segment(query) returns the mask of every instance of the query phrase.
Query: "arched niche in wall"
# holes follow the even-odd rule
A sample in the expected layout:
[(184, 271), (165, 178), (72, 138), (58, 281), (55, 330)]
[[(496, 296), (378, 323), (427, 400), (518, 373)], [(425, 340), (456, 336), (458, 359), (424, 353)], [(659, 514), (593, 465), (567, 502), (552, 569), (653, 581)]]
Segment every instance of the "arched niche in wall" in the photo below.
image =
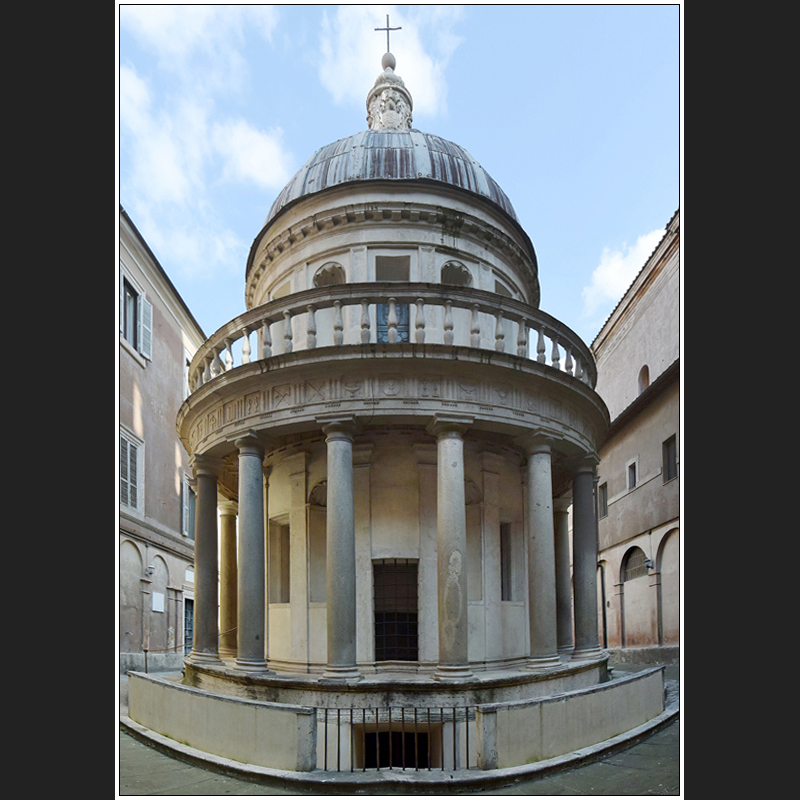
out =
[(458, 261), (449, 261), (443, 265), (441, 272), (441, 284), (467, 287), (472, 287), (473, 283), (472, 273), (464, 264)]
[(334, 262), (328, 262), (319, 268), (314, 274), (313, 283), (314, 287), (322, 287), (345, 284), (346, 280), (345, 271), (341, 264)]

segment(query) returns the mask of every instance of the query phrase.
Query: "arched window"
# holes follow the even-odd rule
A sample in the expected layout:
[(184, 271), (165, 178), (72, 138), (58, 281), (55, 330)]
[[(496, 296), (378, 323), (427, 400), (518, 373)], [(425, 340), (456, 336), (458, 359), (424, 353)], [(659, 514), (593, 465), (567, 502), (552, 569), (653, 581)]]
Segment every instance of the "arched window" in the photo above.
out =
[(649, 369), (647, 365), (644, 365), (641, 369), (638, 376), (638, 393), (641, 394), (650, 384)]
[(466, 287), (471, 287), (473, 283), (472, 275), (469, 269), (463, 264), (457, 261), (449, 261), (442, 267), (441, 274), (441, 280), (442, 284)]
[(344, 284), (346, 281), (344, 269), (341, 265), (335, 262), (328, 262), (318, 269), (315, 274), (313, 281), (314, 287), (320, 287)]
[(626, 554), (623, 560), (621, 572), (622, 582), (626, 582), (647, 575), (646, 557), (643, 551), (638, 547), (632, 547)]

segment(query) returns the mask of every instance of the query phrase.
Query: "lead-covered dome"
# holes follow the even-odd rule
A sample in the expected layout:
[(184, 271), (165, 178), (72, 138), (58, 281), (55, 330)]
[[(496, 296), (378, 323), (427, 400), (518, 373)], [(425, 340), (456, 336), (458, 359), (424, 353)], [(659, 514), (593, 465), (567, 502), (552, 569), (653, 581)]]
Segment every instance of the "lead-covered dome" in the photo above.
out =
[(338, 140), (317, 150), (283, 189), (273, 204), (266, 220), (266, 225), (284, 208), (300, 198), (351, 182), (425, 180), (438, 182), (484, 197), (517, 221), (512, 204), (498, 184), (462, 146), (440, 137), (411, 128), (412, 98), (400, 77), (394, 72), (395, 58), (388, 52), (382, 59), (383, 71), (376, 80), (367, 97), (367, 119), (369, 129)]

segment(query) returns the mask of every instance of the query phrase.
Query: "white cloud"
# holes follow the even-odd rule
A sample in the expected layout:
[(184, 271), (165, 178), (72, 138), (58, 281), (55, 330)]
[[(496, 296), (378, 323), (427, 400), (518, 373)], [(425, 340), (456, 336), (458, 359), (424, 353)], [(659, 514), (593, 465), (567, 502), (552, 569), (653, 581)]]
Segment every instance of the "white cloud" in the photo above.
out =
[[(449, 60), (461, 40), (454, 32), (454, 27), (463, 12), (459, 6), (426, 6), (406, 7), (363, 5), (338, 6), (332, 15), (324, 14), (320, 45), (319, 73), (322, 84), (331, 94), (336, 103), (363, 106), (369, 89), (381, 71), (381, 58), (386, 50), (386, 34), (373, 29), (385, 26), (386, 14), (390, 14), (390, 26), (403, 28), (391, 34), (390, 48), (397, 61), (396, 69), (412, 96), (415, 114), (437, 115), (446, 113), (447, 84), (445, 74)], [(432, 34), (430, 45), (422, 39), (429, 30)]]
[(640, 236), (631, 248), (625, 242), (619, 249), (604, 248), (599, 264), (593, 272), (591, 284), (583, 289), (584, 315), (592, 316), (605, 306), (619, 301), (647, 260), (664, 234), (664, 229), (659, 229)]
[(214, 125), (212, 140), (217, 151), (224, 161), (223, 178), (234, 181), (252, 181), (266, 189), (280, 189), (287, 183), (292, 174), (292, 160), (283, 148), (282, 139), (282, 131), (278, 129), (268, 133), (256, 129), (243, 120), (234, 120)]
[(277, 20), (277, 12), (270, 6), (217, 6), (125, 5), (120, 10), (120, 29), (132, 35), (141, 49), (156, 57), (152, 66), (130, 66), (123, 56), (119, 74), (119, 96), (122, 203), (147, 233), (148, 241), (167, 263), (184, 275), (210, 276), (220, 269), (241, 271), (241, 252), (246, 253), (247, 244), (221, 222), (225, 214), (213, 205), (213, 196), (206, 188), (221, 182), (252, 182), (271, 190), (279, 188), (291, 177), (292, 161), (284, 145), (280, 130), (262, 131), (225, 111), (224, 101), (232, 94), (247, 91), (248, 69), (244, 58), (245, 34), (270, 42)]

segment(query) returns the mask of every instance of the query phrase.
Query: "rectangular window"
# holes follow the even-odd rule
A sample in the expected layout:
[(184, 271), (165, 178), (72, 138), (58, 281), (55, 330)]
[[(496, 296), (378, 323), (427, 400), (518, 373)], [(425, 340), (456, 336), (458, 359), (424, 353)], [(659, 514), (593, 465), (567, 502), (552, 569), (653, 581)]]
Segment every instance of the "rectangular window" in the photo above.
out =
[(628, 464), (627, 471), (627, 478), (628, 490), (632, 489), (636, 487), (637, 474), (636, 463), (635, 462)]
[(663, 479), (665, 483), (677, 477), (677, 442), (675, 434), (662, 443), (662, 463)]
[(418, 661), (418, 567), (417, 562), (404, 559), (387, 559), (373, 563), (375, 661), (400, 660), (398, 661)]
[(184, 476), (182, 484), (181, 528), (183, 535), (194, 540), (195, 503), (196, 499), (194, 490), (190, 484), (188, 477)]
[(128, 437), (120, 433), (120, 503), (137, 511), (140, 507), (140, 456), (141, 446)]
[(290, 603), (290, 528), (288, 524), (278, 524), (272, 521), (269, 526), (269, 579), (268, 583), (270, 603)]
[(501, 600), (506, 601), (511, 601), (514, 599), (513, 594), (513, 558), (511, 532), (511, 523), (500, 523), (500, 559), (501, 581)]
[(603, 483), (598, 488), (598, 503), (599, 507), (598, 512), (599, 517), (606, 517), (608, 514), (608, 506), (607, 483)]
[(137, 289), (131, 281), (121, 275), (120, 284), (120, 334), (135, 350), (148, 360), (152, 359), (153, 306), (145, 297), (143, 292)]

